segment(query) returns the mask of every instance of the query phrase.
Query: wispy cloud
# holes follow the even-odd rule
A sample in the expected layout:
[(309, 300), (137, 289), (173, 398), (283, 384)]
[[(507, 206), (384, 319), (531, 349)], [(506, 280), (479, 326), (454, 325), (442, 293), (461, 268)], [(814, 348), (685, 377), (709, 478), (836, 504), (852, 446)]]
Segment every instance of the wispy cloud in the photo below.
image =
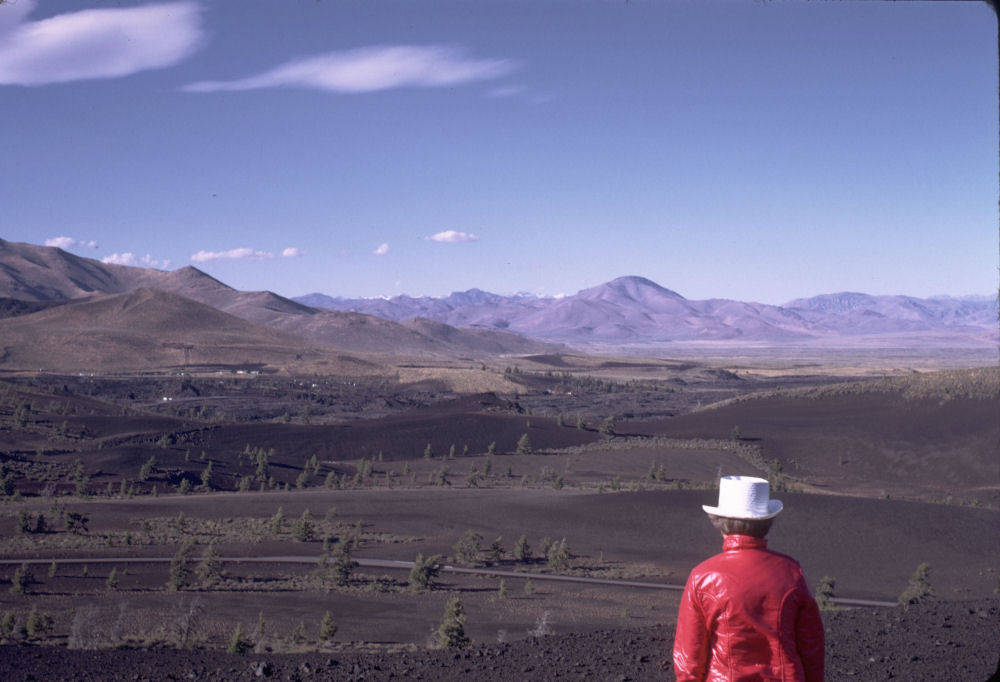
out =
[(459, 48), (444, 46), (375, 46), (329, 53), (293, 60), (254, 76), (228, 81), (204, 81), (188, 85), (184, 89), (191, 92), (233, 91), (290, 86), (319, 89), (343, 93), (363, 93), (403, 87), (442, 87), (501, 77), (516, 69), (519, 63), (510, 59), (480, 59), (469, 56)]
[(426, 240), (442, 243), (453, 243), (478, 241), (479, 238), (475, 234), (452, 230), (447, 230), (423, 238)]
[(260, 260), (271, 259), (275, 256), (273, 253), (251, 249), (252, 248), (242, 247), (224, 251), (216, 251), (216, 252), (201, 250), (191, 256), (191, 262), (206, 262), (231, 259), (242, 260)]
[(183, 60), (195, 52), (202, 43), (201, 8), (194, 2), (152, 4), (138, 7), (90, 9), (62, 14), (37, 21), (27, 21), (27, 17), (38, 4), (33, 0), (22, 0), (16, 3), (6, 3), (0, 12), (0, 84), (39, 85), (88, 79), (121, 77), (144, 70), (167, 67)]
[(44, 245), (51, 247), (57, 247), (63, 249), (67, 249), (83, 247), (88, 248), (98, 248), (98, 244), (94, 241), (82, 241), (66, 236), (50, 238), (45, 240)]
[(372, 253), (375, 255), (380, 256), (384, 255), (388, 253), (390, 249), (388, 243), (381, 243)]
[(302, 256), (303, 252), (299, 248), (295, 247), (288, 247), (283, 250), (281, 256), (288, 258), (293, 258)]
[(494, 88), (487, 93), (487, 97), (498, 98), (507, 98), (516, 96), (521, 94), (524, 92), (524, 88), (520, 86), (515, 85), (511, 86), (506, 86)]
[(115, 253), (101, 259), (103, 263), (142, 267), (148, 267), (162, 269), (166, 269), (171, 265), (171, 261), (155, 259), (149, 254), (139, 258), (129, 251), (123, 253)]

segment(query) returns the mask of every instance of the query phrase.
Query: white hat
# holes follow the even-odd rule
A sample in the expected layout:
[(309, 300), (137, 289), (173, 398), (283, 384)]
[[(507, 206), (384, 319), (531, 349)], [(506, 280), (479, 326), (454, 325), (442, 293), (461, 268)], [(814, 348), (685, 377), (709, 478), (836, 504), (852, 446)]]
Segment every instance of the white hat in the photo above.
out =
[(717, 507), (703, 506), (704, 511), (716, 516), (739, 519), (769, 519), (775, 517), (784, 507), (780, 500), (769, 499), (769, 485), (767, 480), (748, 476), (725, 476), (720, 479), (719, 492), (719, 502)]

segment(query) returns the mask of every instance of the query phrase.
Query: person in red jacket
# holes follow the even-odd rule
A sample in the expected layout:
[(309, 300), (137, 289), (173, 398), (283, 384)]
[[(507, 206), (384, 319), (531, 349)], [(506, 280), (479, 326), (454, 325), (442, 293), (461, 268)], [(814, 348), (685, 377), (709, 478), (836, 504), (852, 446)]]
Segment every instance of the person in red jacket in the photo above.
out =
[(824, 680), (824, 630), (819, 611), (807, 585), (799, 563), (792, 558), (767, 549), (765, 537), (775, 516), (783, 509), (782, 501), (771, 499), (767, 480), (742, 476), (724, 476), (720, 481), (718, 507), (702, 506), (723, 536), (723, 552), (697, 565), (689, 575), (681, 601), (673, 650), (673, 666), (678, 682), (726, 682), (759, 680), (815, 682)]

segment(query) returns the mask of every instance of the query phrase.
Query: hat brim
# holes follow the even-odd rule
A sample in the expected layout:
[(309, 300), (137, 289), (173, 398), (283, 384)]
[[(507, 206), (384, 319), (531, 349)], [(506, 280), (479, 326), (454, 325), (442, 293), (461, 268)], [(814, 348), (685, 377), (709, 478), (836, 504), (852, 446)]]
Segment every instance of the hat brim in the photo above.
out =
[(725, 511), (717, 507), (702, 505), (703, 510), (708, 514), (721, 517), (745, 520), (762, 520), (774, 518), (783, 508), (783, 504), (780, 500), (770, 499), (768, 506), (768, 511), (765, 515), (742, 514), (735, 514), (731, 511)]

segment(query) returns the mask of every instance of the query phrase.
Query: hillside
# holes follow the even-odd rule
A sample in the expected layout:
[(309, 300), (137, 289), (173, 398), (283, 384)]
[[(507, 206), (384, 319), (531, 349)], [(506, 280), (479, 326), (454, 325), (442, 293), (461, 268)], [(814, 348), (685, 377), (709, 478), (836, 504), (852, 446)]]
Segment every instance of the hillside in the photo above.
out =
[(0, 369), (38, 369), (61, 372), (119, 372), (171, 367), (214, 366), (218, 367), (307, 365), (318, 361), (350, 368), (350, 373), (368, 373), (380, 371), (379, 366), (360, 360), (349, 361), (328, 349), (318, 348), (296, 336), (256, 324), (178, 295), (155, 289), (140, 288), (128, 293), (90, 296), (32, 313), (0, 320), (1, 355)]
[[(14, 316), (36, 311), (46, 306), (99, 294), (119, 294), (143, 288), (157, 289), (184, 297), (255, 324), (270, 327), (300, 338), (296, 344), (328, 346), (346, 351), (392, 353), (400, 355), (441, 356), (447, 355), (474, 356), (502, 353), (540, 353), (558, 350), (556, 345), (527, 339), (512, 333), (485, 329), (461, 331), (448, 325), (419, 323), (404, 325), (376, 316), (314, 308), (267, 291), (246, 292), (237, 290), (190, 266), (170, 271), (107, 264), (73, 255), (60, 249), (0, 240), (0, 296), (9, 302), (0, 307), (0, 317)], [(22, 324), (31, 325), (41, 318), (31, 317)], [(12, 351), (8, 354), (11, 362), (19, 354)], [(134, 323), (143, 324), (153, 319), (145, 318)], [(24, 349), (27, 358), (34, 350)]]

